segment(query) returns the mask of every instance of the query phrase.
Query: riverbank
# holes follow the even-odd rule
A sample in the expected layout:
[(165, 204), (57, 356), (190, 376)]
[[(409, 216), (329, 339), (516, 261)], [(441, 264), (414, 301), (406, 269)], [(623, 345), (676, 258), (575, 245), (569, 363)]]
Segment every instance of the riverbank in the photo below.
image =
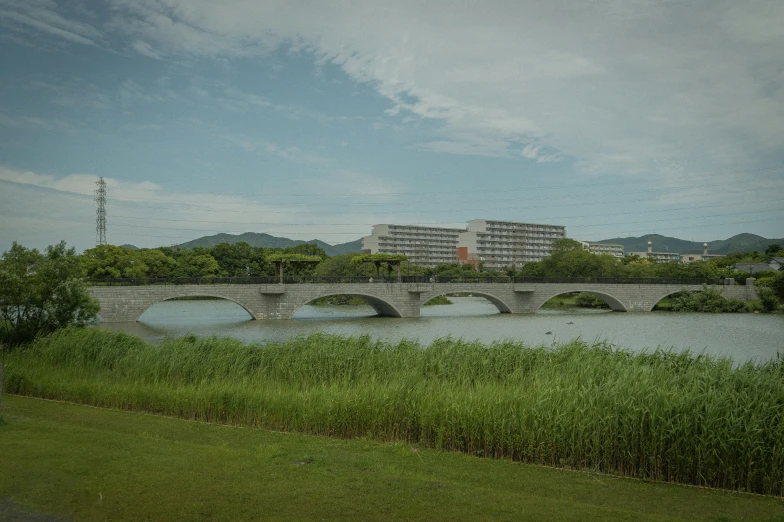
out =
[(82, 520), (325, 520), (444, 520), (477, 519), (509, 520), (704, 519), (769, 519), (784, 515), (782, 499), (571, 472), (434, 450), (403, 443), (385, 443), (359, 439), (344, 440), (201, 423), (150, 415), (9, 396), (3, 400), (9, 423), (0, 429), (3, 446), (3, 472), (0, 476), (0, 495), (31, 511), (50, 513)]
[(782, 495), (784, 491), (784, 424), (777, 422), (784, 389), (781, 360), (735, 367), (730, 360), (661, 351), (637, 354), (616, 350), (605, 344), (576, 341), (553, 348), (531, 348), (511, 342), (488, 345), (443, 338), (425, 348), (409, 340), (394, 344), (363, 338), (318, 335), (249, 346), (232, 339), (184, 337), (153, 345), (126, 335), (90, 329), (63, 331), (7, 357), (5, 392), (171, 415), (185, 418), (347, 438), (360, 437), (416, 443), (420, 446), (575, 469), (590, 469), (613, 474)]

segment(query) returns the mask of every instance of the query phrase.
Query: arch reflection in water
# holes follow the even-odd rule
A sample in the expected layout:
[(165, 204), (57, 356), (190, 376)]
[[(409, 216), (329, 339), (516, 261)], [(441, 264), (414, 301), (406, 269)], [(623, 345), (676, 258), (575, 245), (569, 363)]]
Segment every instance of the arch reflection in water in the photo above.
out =
[(479, 297), (450, 297), (453, 305), (422, 307), (422, 317), (407, 319), (377, 317), (370, 306), (304, 306), (296, 317), (303, 320), (280, 321), (272, 320), (251, 320), (243, 309), (228, 301), (169, 301), (156, 305), (143, 315), (140, 323), (101, 324), (101, 328), (124, 331), (154, 341), (164, 337), (192, 333), (199, 336), (227, 336), (250, 342), (287, 339), (296, 336), (320, 332), (344, 336), (365, 335), (386, 340), (417, 339), (425, 346), (437, 338), (449, 336), (488, 343), (508, 339), (521, 340), (529, 345), (536, 346), (568, 341), (578, 337), (588, 340), (607, 340), (623, 348), (637, 350), (673, 347), (677, 350), (689, 348), (696, 352), (732, 356), (736, 361), (776, 359), (776, 352), (784, 352), (784, 339), (779, 335), (784, 327), (784, 316), (777, 314), (718, 314), (655, 312), (644, 314), (613, 313), (609, 310), (544, 310), (532, 315), (500, 314), (494, 305)]

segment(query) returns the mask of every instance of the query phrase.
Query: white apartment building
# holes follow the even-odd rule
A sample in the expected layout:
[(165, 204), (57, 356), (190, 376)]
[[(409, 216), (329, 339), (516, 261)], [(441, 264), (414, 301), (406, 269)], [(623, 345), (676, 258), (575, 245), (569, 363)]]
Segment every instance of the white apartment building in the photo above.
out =
[(605, 254), (620, 258), (624, 257), (624, 246), (619, 244), (614, 244), (594, 242), (581, 242), (584, 249), (594, 254)]
[(658, 263), (680, 261), (680, 254), (676, 252), (656, 252), (652, 251), (652, 242), (648, 240), (648, 247), (647, 252), (629, 252), (629, 255), (634, 255)]
[(459, 233), (458, 246), (469, 259), (475, 259), (483, 264), (485, 268), (498, 270), (510, 266), (520, 266), (533, 261), (539, 261), (552, 254), (552, 242), (566, 237), (565, 226), (484, 220), (472, 220), (467, 223), (467, 230)]
[(410, 263), (426, 267), (432, 267), (439, 264), (455, 263), (459, 235), (463, 230), (457, 229), (408, 225), (379, 224), (373, 226), (371, 235), (363, 237), (363, 251), (367, 253), (406, 254)]

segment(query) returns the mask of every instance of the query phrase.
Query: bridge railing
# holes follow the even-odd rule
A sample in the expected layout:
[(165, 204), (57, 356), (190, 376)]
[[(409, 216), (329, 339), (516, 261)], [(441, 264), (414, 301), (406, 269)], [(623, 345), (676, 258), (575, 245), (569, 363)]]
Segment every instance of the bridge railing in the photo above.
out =
[[(624, 284), (713, 285), (721, 285), (726, 283), (721, 279), (642, 278), (579, 278), (545, 277), (511, 277), (504, 275), (486, 277), (401, 276), (400, 281), (396, 277), (344, 276), (285, 276), (282, 284), (343, 284), (376, 283), (459, 283), (463, 284), (492, 283), (539, 283)], [(227, 284), (281, 284), (280, 277), (262, 276), (260, 277), (186, 277), (164, 278), (121, 278), (87, 279), (86, 283), (91, 286), (138, 286), (161, 285), (204, 285)]]

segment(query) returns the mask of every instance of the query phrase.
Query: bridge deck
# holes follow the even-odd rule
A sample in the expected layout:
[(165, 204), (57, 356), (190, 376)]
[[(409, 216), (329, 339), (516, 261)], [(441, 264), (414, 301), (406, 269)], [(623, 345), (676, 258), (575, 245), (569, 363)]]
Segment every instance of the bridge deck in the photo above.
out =
[[(277, 282), (236, 284), (164, 284), (91, 286), (88, 291), (101, 305), (100, 318), (106, 322), (136, 321), (146, 309), (161, 301), (183, 297), (214, 297), (230, 300), (243, 307), (255, 319), (288, 319), (302, 306), (318, 298), (334, 295), (350, 295), (362, 298), (381, 315), (397, 317), (418, 317), (422, 305), (434, 297), (457, 293), (469, 293), (487, 298), (503, 313), (521, 314), (534, 313), (548, 300), (563, 293), (586, 292), (602, 298), (613, 310), (632, 312), (648, 312), (663, 298), (679, 291), (701, 291), (705, 285), (669, 282), (657, 284), (633, 282), (591, 282), (583, 280), (574, 280), (562, 282), (532, 282), (526, 281), (504, 282), (431, 282), (415, 281), (398, 283), (386, 282), (369, 282), (363, 278), (364, 282), (281, 284)], [(757, 298), (752, 279), (748, 285), (710, 285), (726, 296), (747, 300)]]

